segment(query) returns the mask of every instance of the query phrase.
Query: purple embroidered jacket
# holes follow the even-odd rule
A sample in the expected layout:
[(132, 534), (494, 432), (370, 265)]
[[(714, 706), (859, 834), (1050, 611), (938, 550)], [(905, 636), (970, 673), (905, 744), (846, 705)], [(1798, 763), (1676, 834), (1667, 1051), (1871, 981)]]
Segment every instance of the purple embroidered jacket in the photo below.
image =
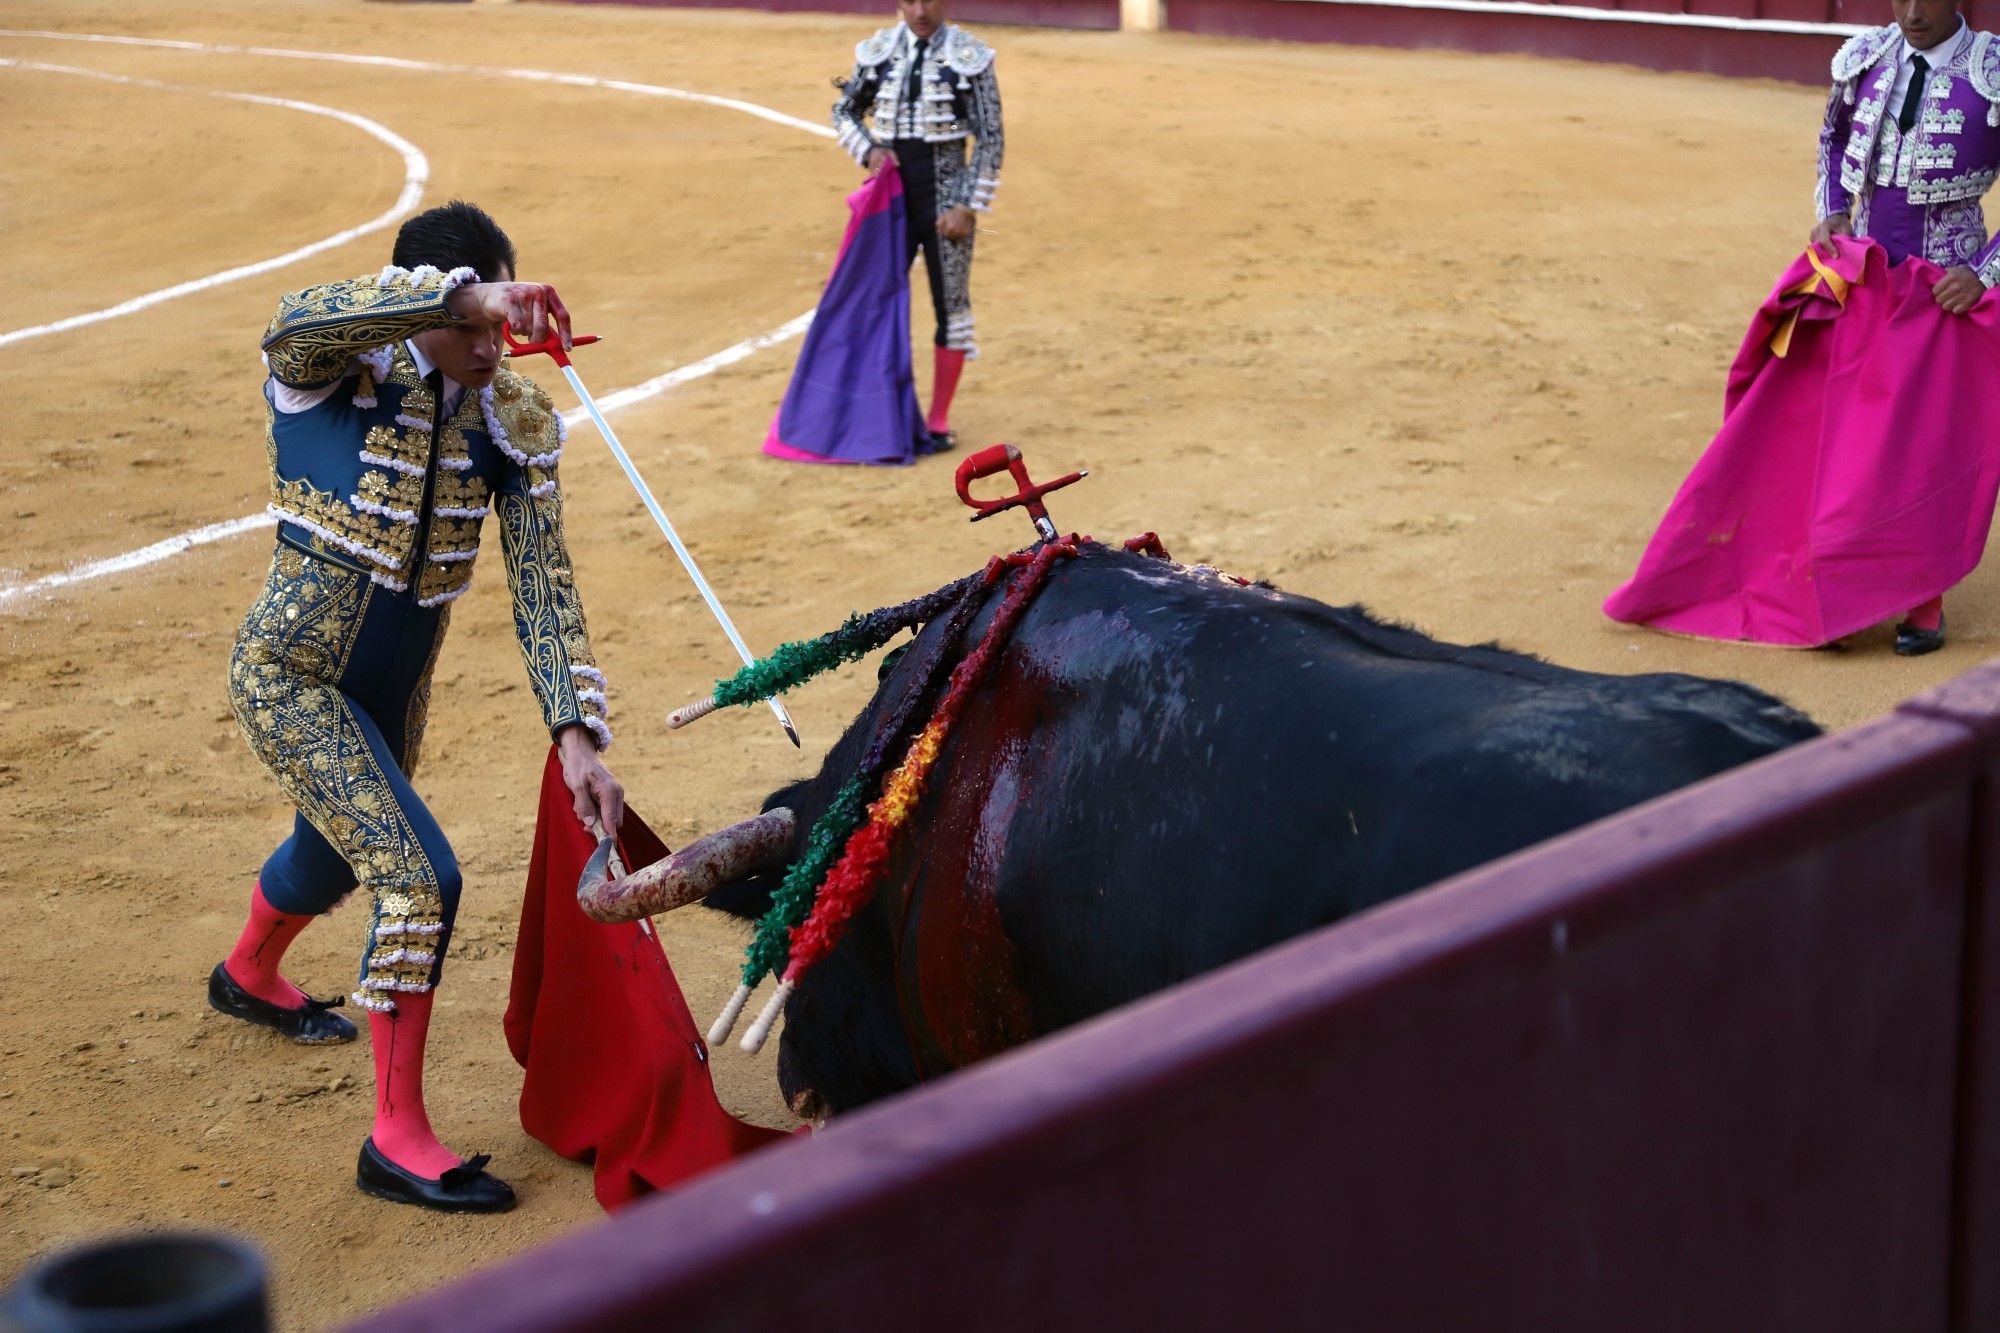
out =
[(1916, 125), (1906, 136), (1898, 128), (1897, 108), (1886, 107), (1898, 73), (1901, 31), (1893, 24), (1858, 34), (1843, 45), (1832, 62), (1833, 85), (1819, 140), (1817, 217), (1849, 212), (1855, 233), (1885, 242), (1895, 260), (1913, 252), (1941, 266), (1970, 266), (1989, 288), (2000, 282), (2000, 238), (1990, 241), (1980, 200), (2000, 175), (2000, 38), (1988, 33), (1970, 33), (1953, 57), (1929, 74)]

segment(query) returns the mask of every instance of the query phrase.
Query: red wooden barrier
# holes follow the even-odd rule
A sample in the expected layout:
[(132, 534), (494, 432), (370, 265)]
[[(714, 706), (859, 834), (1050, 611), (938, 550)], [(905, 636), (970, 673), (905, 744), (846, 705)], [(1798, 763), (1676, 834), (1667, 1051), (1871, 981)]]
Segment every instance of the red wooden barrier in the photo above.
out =
[(368, 1327), (408, 1329), (1246, 1327), (1537, 1330), (1878, 1330), (1991, 1328), (2000, 1286), (2000, 1031), (1992, 825), (2000, 750), (2000, 668), (1986, 668), (1897, 714), (1768, 760), (1500, 862), (875, 1108), (389, 1313)]
[[(1190, 33), (1416, 48), (1437, 48), (1623, 63), (1661, 71), (1689, 71), (1741, 77), (1765, 77), (1810, 84), (1828, 83), (1830, 59), (1845, 36), (1836, 32), (1790, 31), (1694, 26), (1565, 15), (1573, 6), (1491, 6), (1471, 0), (1446, 8), (1415, 8), (1348, 0), (1167, 0), (1168, 27)], [(1738, 17), (1743, 9), (1758, 8), (1768, 20), (1783, 0), (1696, 0), (1697, 7), (1684, 11), (1682, 0), (1632, 0), (1589, 7), (1598, 14), (1614, 9)], [(1806, 0), (1812, 24), (1826, 24), (1826, 0)], [(1867, 22), (1889, 22), (1887, 0), (1882, 0), (1880, 17)]]
[(2000, 667), (1989, 667), (1960, 677), (1906, 705), (1907, 712), (1949, 719), (1971, 728), (1983, 753), (1981, 774), (1974, 788), (1971, 857), (1961, 1011), (1958, 1142), (1955, 1166), (1954, 1330), (2000, 1330)]

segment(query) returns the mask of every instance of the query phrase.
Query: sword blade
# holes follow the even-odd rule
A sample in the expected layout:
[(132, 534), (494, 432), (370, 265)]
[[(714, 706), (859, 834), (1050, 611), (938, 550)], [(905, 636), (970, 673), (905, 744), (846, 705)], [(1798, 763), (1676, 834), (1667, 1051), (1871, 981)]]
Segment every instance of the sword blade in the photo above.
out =
[[(644, 504), (654, 519), (725, 634), (746, 666), (756, 660), (695, 561), (573, 367), (562, 364), (561, 370)], [(779, 698), (773, 697), (766, 701), (795, 747), (801, 747), (799, 734), (791, 717)]]

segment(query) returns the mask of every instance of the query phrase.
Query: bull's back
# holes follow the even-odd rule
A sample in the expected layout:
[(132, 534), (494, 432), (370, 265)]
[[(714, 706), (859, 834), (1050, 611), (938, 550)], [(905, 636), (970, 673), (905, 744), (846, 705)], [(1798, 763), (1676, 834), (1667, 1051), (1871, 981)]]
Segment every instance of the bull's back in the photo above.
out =
[(1064, 568), (1030, 609), (944, 761), (957, 795), (944, 821), (952, 854), (926, 858), (931, 885), (986, 904), (1038, 1031), (1075, 1021), (1813, 734), (1810, 722), (1748, 687), (1681, 677), (1611, 677), (1571, 671), (1500, 650), (1460, 648), (1305, 598), (1227, 582), (1122, 553), (1095, 552)]

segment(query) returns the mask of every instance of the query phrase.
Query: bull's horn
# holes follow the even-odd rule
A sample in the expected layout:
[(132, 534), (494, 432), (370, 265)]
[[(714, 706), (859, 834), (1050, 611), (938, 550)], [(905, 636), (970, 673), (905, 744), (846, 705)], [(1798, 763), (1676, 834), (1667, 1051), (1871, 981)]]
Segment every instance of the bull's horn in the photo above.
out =
[(785, 864), (795, 825), (791, 809), (780, 807), (707, 836), (657, 862), (616, 879), (602, 850), (588, 862), (577, 888), (578, 901), (585, 914), (602, 922), (624, 922), (652, 916), (701, 900), (717, 887)]

